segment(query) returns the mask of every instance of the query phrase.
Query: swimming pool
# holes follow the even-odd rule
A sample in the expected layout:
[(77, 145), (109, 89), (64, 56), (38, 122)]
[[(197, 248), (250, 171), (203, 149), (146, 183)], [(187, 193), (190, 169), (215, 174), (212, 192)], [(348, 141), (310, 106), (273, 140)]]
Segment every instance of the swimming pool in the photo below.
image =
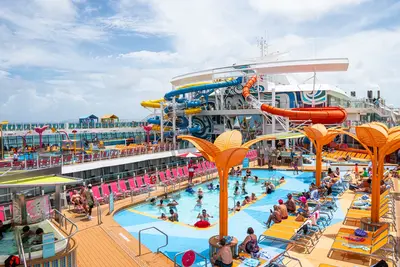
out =
[[(192, 187), (196, 193), (191, 194), (190, 192), (183, 191), (178, 194), (173, 194), (165, 200), (162, 207), (156, 206), (161, 202), (157, 201), (156, 205), (152, 205), (148, 203), (141, 204), (136, 206), (131, 209), (142, 214), (158, 218), (163, 213), (168, 216), (170, 207), (166, 206), (173, 198), (180, 204), (172, 209), (176, 212), (178, 212), (179, 217), (179, 221), (188, 225), (193, 225), (197, 220), (197, 216), (204, 208), (211, 217), (209, 220), (211, 224), (216, 223), (219, 217), (219, 190), (209, 190), (207, 186), (210, 182), (203, 184)], [(228, 191), (230, 200), (228, 203), (230, 209), (232, 209), (237, 201), (242, 202), (246, 196), (251, 196), (252, 192), (256, 194), (257, 198), (263, 197), (265, 192), (261, 185), (263, 182), (272, 178), (278, 185), (276, 173), (271, 171), (267, 177), (259, 176), (259, 181), (255, 183), (254, 179), (249, 179), (245, 184), (246, 193), (242, 193), (243, 180), (239, 177), (230, 177), (229, 182), (229, 187)], [(197, 191), (201, 188), (203, 192), (202, 204), (198, 206), (197, 202), (198, 196)], [(234, 195), (235, 188), (238, 184), (240, 195)], [(254, 175), (265, 175), (265, 174), (254, 171)], [(213, 185), (219, 184), (217, 180), (214, 180)], [(311, 172), (309, 177), (312, 177)]]
[[(147, 203), (134, 206), (117, 213), (113, 218), (134, 237), (138, 239), (138, 232), (142, 229), (150, 227), (156, 227), (167, 234), (169, 238), (169, 243), (167, 247), (160, 250), (172, 260), (177, 253), (190, 249), (200, 253), (207, 258), (209, 257), (209, 248), (208, 239), (212, 236), (218, 234), (218, 225), (204, 229), (197, 229), (191, 226), (196, 220), (197, 215), (201, 209), (195, 211), (195, 197), (188, 195), (182, 190), (178, 199), (179, 205), (177, 206), (180, 222), (174, 223), (157, 219), (160, 213), (159, 209)], [(252, 169), (252, 175), (257, 175), (261, 180), (267, 178), (274, 177), (278, 179), (284, 175), (286, 182), (277, 188), (274, 193), (260, 197), (256, 202), (229, 216), (228, 224), (229, 234), (237, 237), (240, 242), (246, 237), (246, 229), (252, 226), (257, 236), (266, 230), (264, 223), (268, 218), (272, 206), (277, 203), (279, 199), (285, 200), (288, 193), (293, 192), (298, 192), (308, 188), (309, 184), (316, 178), (313, 172), (302, 172), (294, 175), (292, 171), (275, 171)], [(212, 217), (211, 223), (218, 221), (218, 192), (208, 193), (206, 183), (195, 187), (201, 186), (205, 192), (204, 207)], [(150, 230), (142, 233), (142, 243), (155, 252), (159, 246), (164, 245), (165, 237), (156, 231)], [(273, 243), (266, 241), (259, 245), (273, 257), (286, 249), (286, 244), (277, 242)], [(254, 192), (259, 196), (261, 193), (261, 182), (256, 186), (251, 179), (246, 186), (248, 193)], [(344, 215), (343, 210), (339, 209), (334, 216), (333, 223), (338, 222), (343, 219)], [(234, 178), (230, 178), (230, 195), (232, 195), (232, 184), (238, 179)], [(200, 259), (194, 266), (204, 266)], [(229, 203), (230, 208), (233, 204), (233, 198)], [(240, 196), (241, 202), (244, 196)], [(214, 180), (214, 185), (217, 181), (218, 180)]]

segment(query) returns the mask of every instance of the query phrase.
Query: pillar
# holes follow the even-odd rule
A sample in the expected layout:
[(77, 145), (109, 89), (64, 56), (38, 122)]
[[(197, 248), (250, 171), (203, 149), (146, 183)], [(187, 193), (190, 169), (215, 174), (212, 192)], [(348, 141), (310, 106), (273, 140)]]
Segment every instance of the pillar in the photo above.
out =
[(228, 176), (229, 170), (218, 170), (219, 175), (220, 179), (220, 191), (219, 198), (220, 202), (219, 217), (219, 232), (220, 238), (224, 238), (222, 237), (228, 235)]
[(315, 161), (316, 167), (316, 186), (318, 186), (319, 187), (321, 183), (322, 169), (322, 146), (318, 143), (316, 143), (316, 148), (315, 146), (316, 154), (316, 163)]
[(374, 152), (372, 159), (372, 182), (371, 203), (371, 222), (376, 223), (380, 222), (379, 221), (380, 205), (380, 178), (378, 170), (378, 150), (375, 146), (373, 150)]

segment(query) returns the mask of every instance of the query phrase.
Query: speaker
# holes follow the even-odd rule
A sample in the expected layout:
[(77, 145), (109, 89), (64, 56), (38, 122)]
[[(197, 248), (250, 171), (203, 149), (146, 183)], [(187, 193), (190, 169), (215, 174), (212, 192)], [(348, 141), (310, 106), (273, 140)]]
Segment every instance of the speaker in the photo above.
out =
[(368, 90), (367, 93), (367, 95), (368, 99), (372, 99), (373, 97), (373, 91), (372, 90)]
[(356, 97), (356, 92), (355, 91), (351, 91), (350, 93), (351, 97)]

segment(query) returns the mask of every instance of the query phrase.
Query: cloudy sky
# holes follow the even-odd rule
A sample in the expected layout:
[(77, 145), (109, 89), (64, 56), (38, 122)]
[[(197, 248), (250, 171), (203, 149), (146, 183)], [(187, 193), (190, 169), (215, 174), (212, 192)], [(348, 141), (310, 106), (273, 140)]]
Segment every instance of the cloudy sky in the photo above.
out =
[(149, 113), (139, 105), (141, 100), (158, 98), (171, 89), (169, 81), (173, 76), (191, 71), (238, 62), (259, 55), (256, 39), (268, 32), (270, 51), (289, 51), (289, 58), (336, 57), (349, 57), (351, 67), (347, 73), (325, 74), (317, 76), (319, 81), (345, 85), (349, 88), (355, 88), (363, 98), (367, 89), (380, 87), (382, 95), (395, 105), (399, 96), (400, 74), (400, 2), (393, 0), (279, 0), (119, 0), (1, 0), (0, 17), (0, 120), (21, 121), (48, 121), (73, 120), (82, 115), (115, 113), (123, 119), (141, 119)]

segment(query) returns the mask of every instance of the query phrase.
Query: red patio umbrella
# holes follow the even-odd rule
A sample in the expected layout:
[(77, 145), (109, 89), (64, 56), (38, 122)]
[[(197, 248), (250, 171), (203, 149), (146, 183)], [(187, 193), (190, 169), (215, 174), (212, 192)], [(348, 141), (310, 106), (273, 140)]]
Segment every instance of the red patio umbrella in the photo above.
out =
[(196, 153), (188, 152), (190, 153), (185, 153), (178, 155), (178, 157), (185, 158), (193, 158), (202, 157), (202, 154), (200, 153)]

